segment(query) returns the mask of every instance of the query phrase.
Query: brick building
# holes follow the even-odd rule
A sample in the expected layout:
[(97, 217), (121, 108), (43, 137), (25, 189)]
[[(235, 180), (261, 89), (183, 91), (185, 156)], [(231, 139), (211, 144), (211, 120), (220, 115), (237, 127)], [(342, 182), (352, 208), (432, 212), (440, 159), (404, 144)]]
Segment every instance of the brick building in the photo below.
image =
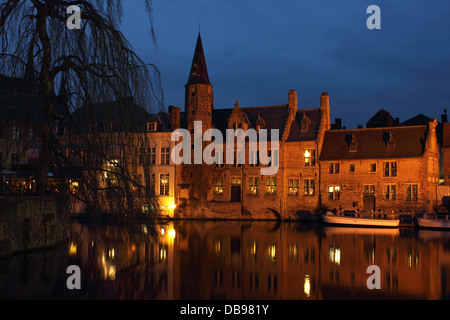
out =
[[(301, 208), (313, 211), (319, 206), (318, 178), (319, 174), (318, 157), (324, 132), (330, 127), (329, 98), (327, 93), (322, 93), (319, 107), (310, 109), (298, 109), (297, 93), (293, 90), (289, 91), (287, 103), (275, 106), (241, 107), (237, 101), (233, 108), (214, 109), (212, 84), (209, 79), (200, 35), (199, 35), (189, 76), (186, 86), (185, 112), (180, 114), (181, 127), (186, 128), (193, 135), (194, 121), (202, 121), (202, 131), (213, 128), (218, 129), (225, 138), (227, 129), (253, 129), (257, 132), (262, 129), (268, 129), (268, 140), (271, 141), (270, 133), (272, 129), (279, 129), (278, 149), (269, 144), (267, 157), (278, 152), (279, 170), (274, 176), (261, 176), (261, 162), (256, 160), (251, 164), (249, 159), (259, 159), (262, 154), (250, 152), (248, 141), (245, 145), (245, 164), (239, 164), (236, 160), (233, 164), (213, 165), (189, 165), (183, 164), (177, 172), (177, 181), (179, 190), (177, 199), (178, 207), (175, 213), (175, 217), (186, 218), (204, 217), (215, 218), (250, 218), (267, 219), (295, 217), (296, 212)], [(221, 159), (226, 159), (228, 152), (224, 152)], [(242, 152), (236, 149), (230, 152)]]
[(437, 121), (433, 118), (427, 126), (405, 126), (348, 130), (326, 131), (320, 160), (321, 196), (323, 204), (330, 209), (378, 211), (432, 211), (435, 206), (439, 204), (437, 197), (437, 187), (439, 183), (439, 148), (436, 136)]
[[(279, 171), (273, 176), (260, 175), (261, 164), (251, 166), (250, 161), (254, 156), (246, 143), (245, 150), (245, 164), (204, 165), (182, 165), (177, 171), (177, 189), (175, 218), (248, 218), (252, 219), (295, 218), (298, 213), (304, 210), (313, 212), (320, 208), (352, 210), (413, 211), (432, 211), (438, 203), (436, 188), (439, 183), (439, 147), (436, 135), (437, 120), (432, 119), (425, 125), (400, 125), (398, 118), (394, 119), (387, 111), (381, 110), (368, 122), (367, 129), (347, 130), (331, 130), (329, 97), (326, 92), (322, 93), (319, 107), (299, 110), (297, 92), (290, 90), (287, 103), (275, 106), (241, 107), (237, 101), (233, 108), (215, 109), (212, 86), (207, 70), (201, 39), (199, 34), (185, 93), (185, 112), (180, 114), (180, 126), (193, 134), (194, 121), (202, 121), (202, 131), (212, 128), (220, 130), (224, 137), (226, 129), (279, 129), (279, 148), (268, 152), (279, 152)], [(226, 152), (219, 157), (226, 158)], [(234, 149), (235, 154), (241, 151)]]

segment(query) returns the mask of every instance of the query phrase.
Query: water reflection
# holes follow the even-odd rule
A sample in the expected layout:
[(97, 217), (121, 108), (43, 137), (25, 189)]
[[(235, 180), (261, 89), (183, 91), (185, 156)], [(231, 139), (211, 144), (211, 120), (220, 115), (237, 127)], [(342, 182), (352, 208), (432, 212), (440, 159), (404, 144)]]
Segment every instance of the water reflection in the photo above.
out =
[[(450, 291), (450, 232), (429, 231), (409, 229), (387, 229), (320, 227), (314, 224), (277, 224), (270, 222), (175, 222), (159, 227), (156, 239), (148, 235), (145, 226), (138, 232), (130, 232), (120, 228), (110, 227), (94, 230), (78, 224), (72, 225), (71, 239), (65, 248), (46, 253), (46, 259), (28, 255), (0, 262), (0, 297), (13, 298), (34, 298), (30, 286), (51, 298), (102, 299), (245, 299), (375, 299), (435, 299), (448, 298)], [(65, 268), (71, 264), (80, 265), (82, 272), (82, 291), (70, 293), (65, 287)], [(367, 267), (375, 264), (381, 267), (381, 290), (369, 290), (365, 284), (369, 276), (366, 272)]]

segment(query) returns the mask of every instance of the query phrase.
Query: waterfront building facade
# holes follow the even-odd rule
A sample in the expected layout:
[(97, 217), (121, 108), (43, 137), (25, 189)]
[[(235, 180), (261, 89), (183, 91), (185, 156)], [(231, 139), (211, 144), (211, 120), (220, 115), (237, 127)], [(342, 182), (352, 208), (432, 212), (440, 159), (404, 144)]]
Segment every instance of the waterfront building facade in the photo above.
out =
[(436, 136), (437, 121), (433, 118), (427, 126), (405, 126), (329, 131), (325, 133), (323, 147), (320, 157), (321, 196), (323, 205), (329, 209), (356, 211), (396, 211), (434, 212), (434, 208), (441, 203), (437, 196), (437, 187), (439, 183), (439, 148)]

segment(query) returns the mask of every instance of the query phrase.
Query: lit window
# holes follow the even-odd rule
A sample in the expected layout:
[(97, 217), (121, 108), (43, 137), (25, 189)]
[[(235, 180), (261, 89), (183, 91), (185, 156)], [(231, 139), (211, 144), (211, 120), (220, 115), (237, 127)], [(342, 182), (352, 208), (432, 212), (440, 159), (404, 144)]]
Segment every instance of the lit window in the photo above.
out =
[(259, 178), (257, 177), (249, 177), (249, 194), (253, 195), (257, 195), (259, 192)]
[(232, 177), (231, 180), (231, 184), (234, 186), (240, 186), (241, 184), (241, 177)]
[(306, 149), (304, 153), (304, 162), (305, 166), (315, 166), (316, 160), (316, 153), (314, 149)]
[(304, 182), (304, 196), (314, 196), (315, 194), (315, 179), (305, 179)]
[(276, 193), (276, 177), (267, 177), (266, 180), (266, 194), (271, 195), (275, 195)]
[(375, 186), (373, 185), (364, 185), (364, 194), (375, 194)]
[(160, 195), (169, 195), (169, 174), (160, 174)]
[(213, 191), (214, 195), (222, 195), (223, 193), (223, 178), (219, 178), (214, 185), (214, 187)]
[(288, 182), (288, 195), (291, 196), (298, 196), (299, 192), (299, 180), (297, 179), (289, 179)]
[(329, 200), (340, 200), (340, 186), (329, 186), (328, 188)]

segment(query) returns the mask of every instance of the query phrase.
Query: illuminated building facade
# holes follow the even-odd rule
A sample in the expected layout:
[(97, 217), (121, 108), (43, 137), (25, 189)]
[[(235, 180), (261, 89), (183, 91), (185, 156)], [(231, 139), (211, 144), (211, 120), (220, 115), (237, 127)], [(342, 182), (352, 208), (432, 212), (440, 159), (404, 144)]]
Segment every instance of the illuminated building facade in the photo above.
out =
[(436, 131), (437, 122), (434, 118), (427, 125), (419, 126), (399, 126), (350, 130), (330, 130), (325, 133), (323, 147), (320, 157), (321, 169), (320, 174), (322, 203), (329, 209), (376, 211), (399, 211), (432, 212), (442, 199), (438, 199), (437, 190), (439, 183), (439, 147), (437, 142)]

